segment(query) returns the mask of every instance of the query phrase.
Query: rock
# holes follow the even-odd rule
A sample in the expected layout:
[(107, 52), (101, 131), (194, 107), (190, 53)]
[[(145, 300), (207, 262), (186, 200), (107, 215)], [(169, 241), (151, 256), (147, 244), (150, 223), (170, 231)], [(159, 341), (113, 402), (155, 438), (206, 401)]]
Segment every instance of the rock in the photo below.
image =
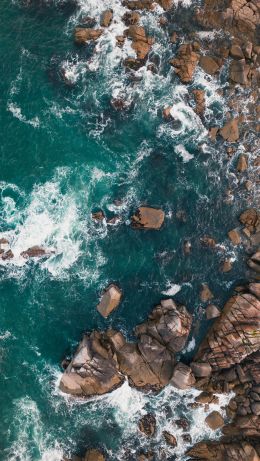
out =
[(100, 450), (95, 449), (91, 449), (87, 451), (84, 458), (84, 461), (105, 461), (105, 458), (103, 454)]
[(9, 249), (9, 250), (1, 252), (0, 254), (0, 258), (3, 260), (9, 260), (15, 257), (14, 256), (14, 255), (11, 249)]
[(151, 437), (155, 434), (156, 428), (156, 420), (154, 415), (150, 413), (145, 415), (140, 419), (138, 426), (139, 426), (139, 430), (149, 437)]
[(256, 402), (252, 404), (251, 405), (252, 413), (257, 416), (260, 416), (260, 402)]
[(220, 269), (223, 273), (230, 272), (232, 270), (233, 264), (233, 263), (231, 258), (226, 258), (228, 259), (225, 259), (220, 268)]
[(216, 430), (224, 426), (224, 422), (223, 418), (219, 412), (217, 411), (212, 411), (205, 419), (206, 424), (213, 430)]
[(230, 119), (224, 126), (224, 127), (219, 130), (219, 132), (222, 137), (225, 141), (232, 142), (236, 142), (239, 138), (239, 132), (238, 123), (238, 119)]
[(112, 284), (106, 288), (106, 289), (101, 298), (101, 300), (97, 307), (98, 312), (105, 318), (107, 318), (111, 313), (113, 311), (117, 308), (121, 300), (122, 296), (122, 292), (116, 285)]
[(192, 439), (190, 434), (182, 434), (182, 440), (186, 443), (190, 444), (192, 443)]
[(122, 3), (125, 7), (131, 10), (152, 10), (153, 8), (153, 4), (154, 4), (153, 0), (124, 0)]
[(130, 105), (128, 101), (122, 98), (114, 98), (110, 100), (112, 107), (117, 111), (122, 111), (128, 109)]
[(202, 283), (202, 288), (200, 292), (200, 300), (204, 303), (208, 301), (214, 297), (213, 294), (206, 283), (204, 283), (203, 285)]
[(244, 54), (247, 59), (251, 59), (252, 56), (253, 46), (252, 42), (246, 42), (243, 46), (243, 48)]
[(31, 247), (25, 251), (21, 252), (21, 256), (25, 258), (39, 257), (46, 256), (50, 256), (51, 252), (42, 247), (36, 245), (36, 246)]
[(188, 430), (190, 427), (190, 422), (184, 417), (174, 421), (175, 424), (180, 428), (184, 430)]
[(184, 255), (185, 253), (187, 255), (191, 253), (192, 246), (190, 241), (186, 240), (185, 240), (183, 245)]
[(239, 221), (252, 233), (256, 231), (260, 224), (260, 216), (259, 212), (255, 209), (254, 208), (250, 208), (246, 210), (239, 216)]
[(250, 283), (249, 286), (249, 291), (253, 294), (259, 299), (260, 299), (260, 283)]
[(212, 369), (209, 363), (203, 362), (205, 363), (193, 362), (190, 365), (190, 366), (195, 377), (201, 378), (202, 377), (207, 377), (211, 375)]
[(203, 246), (211, 248), (215, 248), (216, 244), (216, 243), (215, 239), (212, 238), (208, 236), (206, 236), (201, 238), (200, 237), (200, 241)]
[(209, 56), (201, 56), (199, 62), (200, 67), (207, 73), (211, 75), (213, 75), (219, 71), (220, 67), (217, 61), (213, 57)]
[(215, 141), (216, 139), (216, 137), (219, 131), (219, 128), (217, 127), (211, 127), (209, 130), (209, 136), (211, 140), (211, 141)]
[(94, 212), (92, 214), (92, 219), (96, 221), (103, 221), (101, 220), (105, 219), (105, 215), (103, 211), (102, 210), (98, 210), (100, 211)]
[(170, 106), (168, 106), (164, 108), (162, 113), (164, 118), (167, 120), (172, 119), (171, 113), (172, 107)]
[(109, 27), (112, 21), (113, 17), (113, 11), (112, 9), (108, 9), (102, 13), (100, 23), (101, 27)]
[(141, 206), (137, 210), (135, 214), (133, 215), (131, 219), (132, 223), (132, 227), (136, 229), (156, 229), (156, 230), (160, 229), (164, 221), (165, 214), (161, 209), (157, 209), (150, 207)]
[(244, 442), (240, 440), (230, 442), (230, 441), (223, 442), (219, 441), (215, 441), (199, 442), (186, 453), (192, 460), (209, 461), (260, 461), (260, 459), (255, 449), (248, 442)]
[(191, 83), (193, 79), (193, 75), (199, 60), (199, 56), (194, 50), (192, 44), (184, 44), (179, 47), (177, 57), (171, 60), (170, 63), (175, 69), (175, 72), (179, 77), (182, 83)]
[(255, 271), (255, 272), (260, 273), (260, 251), (257, 252), (251, 256), (251, 257), (247, 262), (248, 266)]
[(230, 55), (232, 58), (239, 59), (244, 59), (244, 55), (240, 46), (236, 44), (233, 44), (230, 49)]
[(200, 404), (218, 404), (219, 402), (219, 398), (211, 392), (206, 392), (204, 391), (195, 398), (195, 401)]
[(243, 154), (242, 153), (239, 157), (237, 165), (237, 171), (239, 172), (243, 172), (247, 170), (248, 166), (248, 160), (247, 156), (246, 156)]
[(192, 317), (184, 306), (177, 306), (175, 302), (171, 299), (166, 300), (162, 300), (160, 305), (155, 308), (149, 316), (148, 321), (141, 324), (136, 327), (135, 331), (138, 337), (144, 334), (148, 335), (155, 339), (173, 353), (179, 352), (184, 348), (191, 329)]
[(90, 335), (84, 335), (83, 339), (80, 344), (72, 360), (63, 374), (59, 386), (61, 391), (73, 395), (90, 397), (88, 396), (101, 395), (110, 392), (122, 384), (124, 378), (119, 371), (117, 361), (113, 354), (109, 340), (109, 336), (105, 334), (93, 331)]
[(167, 431), (163, 431), (163, 435), (166, 442), (166, 443), (172, 447), (176, 447), (177, 445), (177, 441), (176, 437)]
[(171, 35), (170, 39), (171, 43), (175, 44), (176, 42), (177, 44), (178, 38), (178, 34), (175, 30)]
[(206, 311), (206, 316), (207, 320), (211, 320), (211, 319), (219, 317), (221, 314), (220, 310), (213, 304), (211, 304), (207, 306)]
[(129, 57), (124, 60), (124, 66), (128, 68), (136, 71), (137, 70), (143, 66), (144, 64), (142, 60)]
[(125, 32), (127, 36), (131, 39), (132, 39), (132, 47), (136, 53), (137, 57), (137, 59), (144, 60), (147, 56), (154, 42), (154, 39), (150, 37), (146, 36), (145, 30), (144, 27), (136, 25), (130, 25), (126, 32)]
[(243, 293), (231, 297), (225, 305), (220, 317), (214, 323), (208, 332), (206, 337), (200, 346), (198, 351), (195, 357), (195, 361), (206, 362), (210, 364), (213, 370), (228, 368), (234, 364), (238, 364), (249, 355), (258, 350), (260, 346), (260, 338), (258, 325), (260, 320), (260, 302), (253, 294)]
[(166, 11), (170, 10), (172, 8), (173, 4), (173, 0), (157, 0), (157, 3)]
[(239, 233), (236, 229), (235, 229), (228, 231), (228, 236), (231, 241), (233, 245), (240, 245), (241, 243), (241, 237)]
[(127, 26), (134, 25), (138, 24), (140, 20), (140, 15), (137, 11), (129, 12), (129, 11), (124, 14), (122, 19)]
[(172, 377), (170, 381), (170, 382), (173, 386), (183, 390), (189, 388), (195, 384), (195, 380), (194, 376), (190, 367), (180, 362), (175, 366)]
[(233, 60), (230, 65), (229, 74), (230, 80), (236, 83), (243, 85), (249, 85), (250, 83), (249, 77), (250, 71), (250, 66), (246, 63), (245, 59), (242, 59), (238, 61), (237, 60)]
[(194, 91), (193, 89), (194, 100), (195, 98), (196, 107), (195, 112), (199, 115), (200, 115), (204, 114), (205, 108), (205, 91), (203, 90), (195, 89)]
[(103, 29), (82, 28), (76, 28), (75, 31), (74, 37), (76, 44), (80, 45), (84, 44), (89, 41), (94, 40), (96, 40), (103, 34)]
[(117, 45), (118, 47), (122, 47), (124, 45), (125, 41), (125, 36), (121, 35), (117, 35), (116, 37)]

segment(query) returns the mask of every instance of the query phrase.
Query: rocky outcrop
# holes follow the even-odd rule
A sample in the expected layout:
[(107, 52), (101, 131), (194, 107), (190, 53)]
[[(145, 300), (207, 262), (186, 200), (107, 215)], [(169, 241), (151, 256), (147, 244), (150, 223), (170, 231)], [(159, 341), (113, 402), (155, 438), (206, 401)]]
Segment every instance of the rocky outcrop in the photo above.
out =
[(75, 29), (74, 37), (75, 43), (79, 45), (83, 45), (87, 43), (89, 41), (96, 40), (102, 35), (103, 29), (82, 28), (79, 27)]
[(154, 39), (151, 37), (147, 36), (144, 27), (136, 25), (131, 25), (125, 32), (126, 36), (132, 40), (132, 47), (136, 53), (137, 59), (142, 60), (144, 60), (147, 56), (150, 51), (151, 47), (154, 43)]
[(149, 207), (142, 206), (137, 209), (136, 213), (132, 216), (131, 221), (132, 227), (136, 229), (153, 229), (157, 230), (160, 229), (163, 224), (165, 215), (163, 211), (160, 209)]
[(229, 442), (209, 441), (207, 442), (200, 442), (190, 449), (187, 454), (190, 460), (209, 461), (259, 461), (260, 457), (255, 449), (250, 443), (241, 441), (233, 442)]
[(210, 364), (213, 370), (228, 368), (233, 365), (240, 362), (249, 355), (258, 350), (260, 346), (260, 332), (259, 328), (260, 322), (260, 302), (253, 294), (246, 293), (240, 295), (232, 296), (226, 304), (219, 319), (215, 322), (213, 326), (209, 331), (205, 339), (201, 345), (196, 356), (196, 361), (207, 362)]
[(60, 383), (60, 389), (66, 393), (78, 396), (88, 396), (110, 392), (121, 384), (127, 375), (130, 385), (146, 390), (150, 389), (157, 390), (162, 388), (169, 383), (172, 377), (175, 363), (175, 352), (179, 352), (185, 345), (191, 326), (191, 316), (184, 306), (177, 306), (172, 299), (161, 301), (160, 305), (155, 308), (150, 315), (148, 321), (136, 327), (135, 331), (137, 338), (136, 343), (126, 341), (122, 334), (113, 330), (102, 332), (93, 331), (90, 335), (85, 335), (76, 352), (62, 376)]
[(98, 312), (105, 318), (106, 318), (117, 308), (121, 301), (122, 295), (122, 291), (116, 285), (112, 284), (107, 287), (102, 296), (100, 302), (97, 307)]
[(193, 44), (189, 43), (190, 44), (184, 44), (180, 46), (178, 50), (177, 57), (171, 60), (170, 63), (174, 68), (176, 73), (179, 77), (182, 83), (192, 83), (194, 73), (199, 60), (199, 56), (196, 52), (194, 48)]
[(227, 122), (219, 131), (220, 136), (226, 141), (231, 142), (236, 142), (239, 138), (239, 132), (238, 119), (232, 119), (228, 121)]

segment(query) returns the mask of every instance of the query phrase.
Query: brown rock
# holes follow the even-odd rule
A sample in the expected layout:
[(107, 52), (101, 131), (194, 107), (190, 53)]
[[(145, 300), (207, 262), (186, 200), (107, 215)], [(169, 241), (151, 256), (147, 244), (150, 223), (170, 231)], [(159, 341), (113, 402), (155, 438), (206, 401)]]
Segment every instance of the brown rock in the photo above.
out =
[(109, 27), (112, 21), (113, 17), (113, 11), (112, 9), (108, 9), (102, 13), (100, 23), (101, 27)]
[(9, 260), (13, 258), (14, 256), (14, 255), (11, 249), (8, 250), (1, 253), (0, 254), (0, 258), (3, 260)]
[(137, 55), (137, 59), (144, 60), (149, 52), (153, 43), (154, 43), (154, 39), (150, 37), (146, 36), (145, 30), (144, 27), (136, 25), (130, 25), (130, 27), (126, 30), (126, 34), (131, 40), (132, 38), (132, 47), (135, 51)]
[(260, 299), (260, 283), (250, 283), (249, 286), (249, 291), (253, 294), (259, 299)]
[(220, 67), (217, 61), (217, 60), (210, 56), (201, 56), (199, 62), (200, 67), (207, 73), (211, 75), (213, 75), (219, 71)]
[(248, 160), (247, 156), (246, 156), (243, 154), (242, 153), (239, 157), (237, 165), (237, 171), (239, 172), (243, 172), (247, 170), (248, 166)]
[(195, 377), (199, 377), (199, 378), (203, 377), (207, 377), (211, 375), (212, 369), (209, 363), (205, 363), (193, 362), (190, 365), (190, 366)]
[(218, 404), (219, 402), (219, 398), (211, 392), (207, 392), (203, 391), (205, 392), (201, 392), (195, 399), (196, 402), (202, 404)]
[(236, 142), (239, 138), (239, 132), (238, 123), (238, 119), (230, 119), (224, 126), (224, 127), (219, 130), (219, 132), (222, 137), (225, 141), (232, 142)]
[(194, 376), (190, 367), (180, 362), (175, 366), (173, 373), (170, 383), (175, 387), (179, 388), (180, 389), (187, 389), (191, 387), (195, 384), (195, 380)]
[(198, 443), (188, 451), (187, 455), (193, 459), (191, 460), (210, 461), (260, 461), (260, 459), (256, 451), (253, 446), (246, 442), (239, 440), (232, 442), (229, 441), (224, 443), (219, 441), (214, 441), (200, 442)]
[(203, 246), (211, 248), (215, 248), (216, 244), (215, 238), (214, 240), (212, 237), (206, 236), (201, 238), (200, 237), (200, 241)]
[(213, 294), (206, 283), (204, 283), (203, 285), (202, 283), (202, 288), (200, 292), (200, 300), (204, 303), (208, 301), (214, 297)]
[(173, 0), (157, 0), (157, 3), (166, 11), (170, 10), (172, 8), (173, 4)]
[(215, 141), (216, 139), (216, 137), (219, 131), (219, 128), (217, 127), (211, 127), (209, 130), (209, 136), (211, 140), (211, 141)]
[(193, 92), (196, 104), (196, 107), (195, 112), (199, 115), (203, 114), (205, 110), (205, 90), (195, 89)]
[(176, 437), (167, 431), (163, 431), (163, 435), (165, 440), (167, 444), (173, 447), (176, 447), (177, 445), (177, 441)]
[(137, 209), (136, 213), (132, 216), (131, 221), (132, 219), (132, 227), (136, 229), (156, 229), (156, 230), (160, 229), (164, 221), (165, 214), (164, 213), (161, 209), (154, 209), (156, 208), (142, 206)]
[(156, 428), (156, 420), (154, 415), (149, 413), (149, 414), (144, 415), (140, 420), (139, 423), (139, 430), (149, 437), (151, 437), (155, 434)]
[(237, 60), (233, 60), (230, 65), (229, 75), (231, 80), (235, 83), (237, 83), (243, 85), (249, 85), (250, 83), (249, 77), (250, 73), (250, 66), (246, 63), (245, 59), (242, 59), (238, 61)]
[(220, 269), (223, 273), (230, 272), (232, 270), (233, 264), (232, 259), (230, 258), (226, 259), (225, 259), (223, 263), (220, 268)]
[(211, 304), (207, 306), (206, 311), (206, 316), (207, 320), (211, 320), (211, 319), (219, 317), (221, 314), (220, 310), (213, 304)]
[(244, 55), (240, 46), (236, 44), (233, 44), (230, 49), (230, 54), (232, 58), (239, 59), (244, 59)]
[(170, 63), (175, 69), (175, 72), (179, 77), (182, 83), (190, 83), (193, 79), (193, 75), (197, 65), (199, 58), (198, 54), (194, 50), (192, 44), (184, 44), (179, 47), (177, 57), (171, 60)]
[(103, 34), (103, 29), (82, 28), (76, 28), (75, 31), (74, 37), (76, 44), (80, 44), (78, 45), (84, 44), (89, 41), (94, 40), (96, 40)]
[(224, 422), (223, 418), (218, 411), (213, 411), (206, 417), (205, 421), (208, 426), (213, 430), (216, 430), (224, 426)]
[(35, 257), (50, 256), (51, 252), (42, 247), (36, 245), (36, 246), (31, 247), (25, 251), (24, 250), (21, 254), (22, 257), (27, 258)]
[(153, 0), (125, 0), (121, 3), (123, 3), (123, 7), (124, 6), (131, 10), (152, 10), (153, 8), (153, 4), (154, 4)]
[(91, 449), (87, 451), (84, 458), (84, 461), (105, 461), (105, 457), (101, 451), (96, 449)]
[(110, 284), (106, 289), (101, 298), (100, 302), (97, 307), (98, 312), (105, 318), (107, 318), (111, 313), (113, 311), (117, 308), (120, 303), (122, 296), (122, 292), (116, 285)]
[(251, 257), (247, 262), (248, 266), (253, 270), (258, 273), (260, 273), (260, 251), (257, 252), (251, 256)]
[(240, 245), (241, 243), (241, 237), (239, 233), (236, 229), (234, 229), (228, 232), (228, 236), (231, 241), (233, 244), (234, 245)]
[(259, 212), (255, 209), (254, 208), (250, 208), (246, 210), (240, 215), (239, 220), (246, 228), (248, 228), (251, 233), (256, 231), (257, 228), (260, 224), (260, 216)]
[(96, 221), (103, 221), (101, 220), (105, 219), (105, 215), (103, 211), (102, 210), (98, 210), (100, 211), (94, 212), (92, 214), (92, 219)]
[(260, 301), (251, 294), (244, 293), (231, 297), (225, 306), (219, 318), (214, 323), (201, 345), (195, 358), (196, 361), (208, 362), (214, 370), (228, 368), (234, 364), (238, 364), (249, 355), (258, 350), (260, 346), (260, 336), (258, 327), (260, 319)]
[(140, 14), (138, 12), (134, 11), (132, 12), (126, 12), (123, 16), (123, 18), (122, 18), (124, 22), (127, 26), (134, 25), (138, 24), (140, 20)]

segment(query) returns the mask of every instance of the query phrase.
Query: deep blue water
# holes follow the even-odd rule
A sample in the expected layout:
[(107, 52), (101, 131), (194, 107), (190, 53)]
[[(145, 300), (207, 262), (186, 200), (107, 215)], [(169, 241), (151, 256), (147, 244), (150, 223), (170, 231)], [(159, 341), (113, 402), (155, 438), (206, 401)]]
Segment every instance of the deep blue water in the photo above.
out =
[[(103, 36), (96, 52), (93, 45), (78, 49), (73, 42), (73, 29), (82, 15), (96, 15), (112, 3), (117, 18), (125, 11), (118, 0), (96, 7), (94, 1), (29, 2), (2, 0), (0, 7), (0, 125), (1, 137), (0, 234), (9, 238), (15, 256), (14, 260), (1, 264), (0, 385), (0, 459), (16, 461), (58, 461), (62, 452), (82, 452), (89, 446), (101, 446), (112, 459), (125, 459), (124, 447), (129, 447), (130, 460), (139, 444), (147, 444), (138, 436), (136, 423), (143, 411), (150, 408), (156, 411), (161, 426), (170, 425), (174, 414), (187, 414), (194, 423), (194, 440), (199, 438), (206, 429), (198, 425), (199, 414), (192, 416), (186, 408), (181, 394), (169, 388), (158, 396), (144, 396), (126, 386), (109, 396), (84, 404), (66, 399), (57, 390), (61, 359), (74, 349), (83, 331), (111, 326), (122, 329), (129, 338), (134, 326), (145, 318), (151, 309), (173, 285), (181, 285), (176, 300), (185, 304), (194, 315), (194, 326), (184, 361), (192, 355), (208, 326), (201, 314), (199, 291), (202, 282), (207, 282), (215, 295), (214, 302), (221, 306), (244, 275), (244, 268), (239, 249), (234, 250), (227, 238), (227, 231), (237, 225), (237, 216), (244, 206), (240, 199), (232, 207), (224, 203), (225, 191), (232, 183), (232, 164), (227, 171), (227, 157), (221, 143), (211, 144), (207, 135), (207, 127), (223, 121), (225, 113), (225, 99), (218, 95), (218, 88), (225, 85), (225, 69), (218, 82), (197, 69), (194, 85), (182, 86), (167, 64), (176, 51), (156, 22), (159, 12), (145, 14), (144, 23), (155, 36), (154, 59), (160, 60), (158, 75), (143, 69), (139, 70), (140, 81), (133, 81), (122, 67), (122, 59), (128, 55), (128, 48), (115, 51), (114, 38), (123, 26), (121, 21)], [(166, 213), (165, 225), (159, 232), (133, 230), (129, 225), (129, 217), (140, 203), (163, 208)], [(106, 321), (95, 310), (100, 293), (111, 280), (119, 283), (124, 293), (123, 303)], [(23, 262), (19, 253), (34, 244), (54, 248), (56, 254), (47, 260)], [(207, 110), (203, 123), (195, 113), (189, 94), (196, 87), (205, 88), (207, 95)], [(102, 207), (108, 217), (120, 215), (121, 221), (116, 227), (93, 223), (91, 212)], [(109, 102), (116, 93), (133, 101), (130, 110), (117, 114)], [(162, 108), (172, 103), (180, 122), (177, 127), (162, 118)], [(199, 238), (205, 235), (213, 236), (222, 246), (213, 251), (200, 247)], [(228, 275), (219, 272), (220, 263), (227, 254), (235, 258), (233, 269)], [(186, 257), (182, 249), (185, 238), (192, 242), (192, 253)], [(193, 157), (185, 162), (179, 152), (184, 149)], [(178, 211), (185, 211), (186, 221), (182, 222), (175, 217)], [(115, 205), (114, 200), (122, 200), (120, 207)]]

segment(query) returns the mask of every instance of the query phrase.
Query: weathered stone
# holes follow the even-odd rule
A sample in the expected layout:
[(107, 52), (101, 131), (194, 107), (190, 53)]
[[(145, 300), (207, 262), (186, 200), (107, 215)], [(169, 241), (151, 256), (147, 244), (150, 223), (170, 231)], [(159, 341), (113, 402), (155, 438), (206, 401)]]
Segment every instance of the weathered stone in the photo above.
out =
[(109, 10), (104, 11), (101, 16), (100, 25), (103, 27), (109, 27), (112, 21), (113, 17), (113, 10), (111, 9), (107, 9)]
[(97, 307), (98, 312), (105, 318), (109, 316), (113, 310), (114, 311), (117, 308), (121, 300), (122, 296), (122, 292), (116, 285), (110, 284), (106, 289), (101, 298), (100, 302)]
[(222, 416), (221, 415), (218, 411), (213, 411), (206, 417), (205, 421), (208, 426), (213, 430), (216, 430), (224, 426), (224, 421)]
[(177, 441), (176, 437), (167, 431), (163, 431), (163, 435), (165, 440), (167, 444), (173, 447), (176, 447), (177, 445)]
[(136, 229), (156, 229), (156, 230), (160, 229), (164, 221), (165, 214), (164, 213), (161, 209), (157, 209), (150, 207), (149, 207), (142, 206), (137, 209), (136, 213), (132, 216), (131, 221), (132, 219), (132, 227)]
[(220, 67), (217, 61), (217, 60), (210, 56), (201, 56), (199, 62), (200, 67), (207, 73), (211, 75), (213, 75), (219, 71)]
[(239, 138), (239, 132), (238, 123), (238, 119), (230, 119), (224, 126), (224, 127), (219, 130), (219, 132), (222, 137), (225, 141), (232, 142), (236, 142)]
[(228, 231), (228, 236), (231, 241), (233, 244), (234, 245), (240, 245), (241, 243), (241, 237), (239, 232), (235, 229)]
[(190, 365), (190, 366), (195, 377), (199, 377), (199, 378), (203, 377), (207, 377), (211, 375), (212, 369), (209, 363), (203, 362), (205, 363), (197, 362), (192, 362)]
[(249, 291), (253, 294), (259, 299), (260, 299), (260, 283), (250, 283), (249, 286)]
[(183, 390), (189, 388), (195, 384), (195, 380), (194, 376), (190, 367), (180, 362), (175, 366), (172, 377), (170, 381), (170, 382), (173, 386)]
[(246, 156), (243, 154), (242, 153), (239, 157), (237, 165), (237, 171), (239, 172), (243, 172), (247, 170), (248, 166), (248, 160), (247, 156)]
[(244, 55), (242, 50), (240, 46), (236, 44), (233, 44), (230, 49), (230, 54), (232, 58), (239, 59), (244, 59)]
[(92, 40), (96, 40), (103, 34), (103, 29), (82, 28), (76, 28), (75, 30), (74, 39), (75, 37), (75, 42), (80, 45)]
[(250, 81), (249, 78), (250, 70), (250, 66), (246, 63), (245, 59), (242, 59), (238, 61), (237, 60), (233, 60), (230, 65), (229, 76), (230, 74), (230, 79), (235, 83), (237, 83), (243, 85), (249, 85)]
[(155, 434), (156, 428), (156, 420), (154, 415), (150, 413), (145, 415), (140, 419), (139, 424), (139, 430), (149, 437), (151, 437)]
[(192, 44), (184, 44), (179, 47), (177, 57), (171, 60), (170, 63), (175, 69), (175, 72), (179, 77), (182, 83), (190, 83), (193, 79), (193, 75), (197, 65), (199, 58), (198, 54), (194, 50)]
[(239, 221), (244, 225), (251, 231), (249, 232), (255, 232), (257, 228), (260, 224), (260, 217), (259, 213), (256, 209), (252, 208), (250, 208), (246, 210), (239, 216)]
[(202, 286), (200, 293), (200, 300), (204, 303), (210, 300), (214, 297), (213, 294), (206, 283), (205, 282)]
[(206, 316), (207, 320), (211, 320), (211, 319), (219, 317), (221, 314), (220, 309), (219, 311), (218, 307), (213, 304), (211, 304), (207, 306), (206, 311)]

